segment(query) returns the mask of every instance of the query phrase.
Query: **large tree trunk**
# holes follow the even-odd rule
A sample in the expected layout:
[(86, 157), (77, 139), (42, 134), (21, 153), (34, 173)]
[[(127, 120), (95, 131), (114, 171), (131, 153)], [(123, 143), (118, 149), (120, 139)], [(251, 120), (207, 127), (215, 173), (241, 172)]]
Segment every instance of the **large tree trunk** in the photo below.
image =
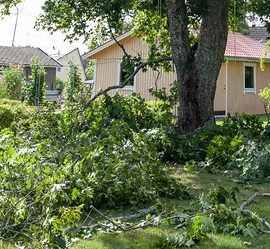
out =
[(186, 4), (186, 0), (166, 0), (167, 8), (168, 23), (170, 31), (173, 60), (176, 68), (179, 93), (179, 128), (181, 132), (193, 131), (199, 127), (209, 123), (214, 123), (214, 99), (216, 88), (216, 83), (224, 56), (226, 46), (228, 29), (228, 10), (229, 0), (207, 0), (207, 10), (202, 19), (199, 37), (198, 48), (191, 48), (190, 44)]

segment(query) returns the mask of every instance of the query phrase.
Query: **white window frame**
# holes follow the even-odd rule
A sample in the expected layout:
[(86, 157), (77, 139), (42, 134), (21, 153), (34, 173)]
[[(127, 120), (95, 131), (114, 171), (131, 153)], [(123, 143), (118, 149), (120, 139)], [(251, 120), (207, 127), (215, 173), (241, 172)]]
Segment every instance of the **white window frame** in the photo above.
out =
[[(255, 93), (256, 95), (256, 63), (243, 63), (243, 84), (244, 94), (249, 93)], [(245, 69), (248, 65), (248, 67), (253, 67), (254, 73), (254, 88), (246, 88), (245, 85)]]
[[(120, 80), (121, 66), (122, 60), (117, 60), (117, 85), (120, 85)], [(129, 86), (127, 85), (124, 87), (120, 89), (117, 90), (130, 90), (136, 92), (136, 74), (134, 77), (134, 84), (133, 86)], [(134, 71), (136, 69), (135, 67)]]
[(57, 72), (61, 72), (62, 70), (61, 66), (60, 68), (59, 66), (57, 69)]

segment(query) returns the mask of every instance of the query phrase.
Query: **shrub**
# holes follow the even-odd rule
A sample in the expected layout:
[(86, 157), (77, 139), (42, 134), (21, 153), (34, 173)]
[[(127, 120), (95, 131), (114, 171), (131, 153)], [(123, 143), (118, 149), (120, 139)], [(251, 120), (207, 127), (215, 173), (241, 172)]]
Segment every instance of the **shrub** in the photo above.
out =
[(2, 94), (1, 95), (6, 98), (13, 99), (17, 99), (17, 100), (21, 98), (22, 89), (24, 84), (24, 70), (22, 65), (16, 65), (10, 64), (6, 67), (2, 67), (1, 70), (2, 75), (1, 78), (0, 85)]
[(19, 101), (4, 99), (0, 99), (0, 130), (4, 128), (8, 128), (9, 127), (15, 122), (17, 123), (23, 120), (26, 120), (30, 118), (32, 114), (33, 110), (32, 110), (19, 102)]

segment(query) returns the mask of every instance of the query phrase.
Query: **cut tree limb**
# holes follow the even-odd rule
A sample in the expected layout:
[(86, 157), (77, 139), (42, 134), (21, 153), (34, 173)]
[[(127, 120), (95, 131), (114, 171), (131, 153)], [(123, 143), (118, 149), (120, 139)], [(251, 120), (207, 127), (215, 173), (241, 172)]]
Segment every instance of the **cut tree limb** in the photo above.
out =
[[(240, 208), (240, 211), (248, 215), (253, 216), (256, 214), (253, 211), (246, 209), (243, 208), (248, 205), (252, 202), (258, 197), (270, 197), (270, 193), (254, 193), (249, 199), (241, 204), (239, 210)], [(260, 217), (258, 217), (259, 221), (269, 229), (269, 231), (264, 231), (266, 230), (258, 229), (263, 233), (270, 234), (270, 224), (264, 219)]]

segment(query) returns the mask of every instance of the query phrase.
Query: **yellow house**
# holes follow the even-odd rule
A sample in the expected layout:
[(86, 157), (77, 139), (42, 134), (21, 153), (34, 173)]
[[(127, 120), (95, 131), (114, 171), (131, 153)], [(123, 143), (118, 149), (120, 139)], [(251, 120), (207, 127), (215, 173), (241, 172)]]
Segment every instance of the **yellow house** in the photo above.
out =
[[(228, 32), (228, 38), (225, 55), (227, 62), (222, 65), (220, 71), (217, 84), (214, 106), (216, 115), (225, 115), (228, 113), (234, 114), (236, 112), (240, 113), (245, 112), (253, 114), (264, 114), (264, 104), (258, 95), (261, 89), (268, 86), (270, 82), (270, 55), (266, 57), (264, 72), (260, 68), (260, 58), (264, 55), (265, 46), (257, 41), (239, 33), (233, 34)], [(123, 56), (123, 51), (115, 41), (111, 40), (94, 49), (83, 55), (83, 58), (91, 59), (95, 60), (94, 76), (93, 95), (97, 93), (100, 89), (105, 89), (110, 86), (115, 85), (119, 85), (123, 77), (123, 73), (121, 69), (121, 60)], [(146, 72), (138, 72), (133, 81), (123, 88), (111, 91), (111, 94), (119, 93), (127, 95), (133, 92), (139, 93), (146, 101), (155, 100), (148, 90), (151, 87), (159, 89), (163, 87), (169, 89), (169, 85), (176, 79), (176, 74), (172, 72), (168, 74), (162, 73), (159, 78), (157, 74), (150, 69)], [(139, 54), (144, 58), (147, 56), (149, 47), (139, 38), (131, 36), (131, 30), (115, 38), (124, 46), (127, 53), (135, 56)]]

